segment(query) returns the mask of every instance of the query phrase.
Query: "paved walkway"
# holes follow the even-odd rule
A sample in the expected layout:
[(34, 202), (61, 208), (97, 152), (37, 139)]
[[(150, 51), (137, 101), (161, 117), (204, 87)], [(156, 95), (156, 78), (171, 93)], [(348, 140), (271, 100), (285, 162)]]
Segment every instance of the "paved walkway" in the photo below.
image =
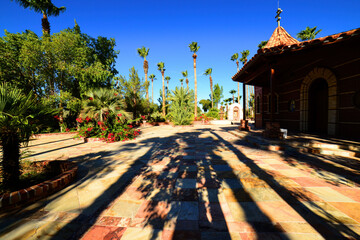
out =
[(104, 143), (84, 143), (63, 137), (44, 138), (34, 141), (29, 149), (33, 159), (69, 159), (79, 164), (79, 175), (77, 181), (67, 188), (35, 204), (11, 213), (0, 215), (0, 239), (119, 239), (123, 240), (150, 239), (328, 239), (360, 239), (360, 175), (358, 165), (352, 165), (352, 181), (345, 184), (327, 177), (335, 174), (325, 171), (321, 174), (317, 174), (301, 159), (283, 154), (255, 149), (227, 131), (235, 127), (213, 127), (185, 128), (165, 126), (145, 129), (140, 138), (134, 141), (108, 144)]

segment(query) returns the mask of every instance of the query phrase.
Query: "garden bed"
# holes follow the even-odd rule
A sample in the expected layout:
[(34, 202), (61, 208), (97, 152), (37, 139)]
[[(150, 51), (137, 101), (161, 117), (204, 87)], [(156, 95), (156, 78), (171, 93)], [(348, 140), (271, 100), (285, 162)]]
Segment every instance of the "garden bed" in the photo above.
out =
[(41, 162), (34, 162), (35, 165), (47, 163), (49, 167), (48, 171), (52, 174), (49, 174), (56, 177), (50, 177), (51, 179), (36, 184), (28, 187), (24, 185), (24, 188), (9, 193), (0, 194), (0, 211), (11, 209), (18, 206), (36, 201), (62, 189), (68, 185), (75, 178), (78, 167), (74, 163), (67, 161), (43, 161)]

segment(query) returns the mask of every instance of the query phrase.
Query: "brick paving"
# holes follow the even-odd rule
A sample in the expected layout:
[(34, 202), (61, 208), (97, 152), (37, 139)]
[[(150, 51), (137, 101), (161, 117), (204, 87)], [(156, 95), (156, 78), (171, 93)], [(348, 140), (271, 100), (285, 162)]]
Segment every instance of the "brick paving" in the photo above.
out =
[[(33, 158), (58, 157), (75, 161), (79, 164), (79, 174), (78, 181), (62, 191), (38, 203), (8, 214), (0, 215), (0, 239), (119, 239), (123, 240), (150, 239), (326, 239), (360, 239), (360, 176), (359, 169), (352, 169), (352, 181), (337, 182), (325, 176), (333, 176), (332, 172), (323, 171), (319, 174), (315, 174), (311, 166), (293, 157), (291, 162), (285, 154), (256, 149), (241, 139), (229, 133), (235, 127), (189, 127), (185, 128), (165, 126), (147, 129), (140, 139), (131, 142), (107, 144), (103, 143), (89, 143), (66, 147), (66, 153), (62, 146), (66, 146), (66, 141), (56, 143), (51, 153), (44, 146), (40, 149), (33, 148)], [(342, 169), (345, 177), (347, 169)]]

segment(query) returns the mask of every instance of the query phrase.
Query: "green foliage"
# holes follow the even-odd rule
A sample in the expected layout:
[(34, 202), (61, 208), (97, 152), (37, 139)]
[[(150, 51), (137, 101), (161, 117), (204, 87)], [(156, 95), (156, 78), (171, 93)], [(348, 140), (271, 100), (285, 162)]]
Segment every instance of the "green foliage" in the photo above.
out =
[(219, 119), (219, 114), (220, 110), (216, 108), (211, 108), (205, 115), (210, 118), (215, 119)]
[(223, 97), (223, 87), (218, 84), (215, 84), (214, 87), (213, 94), (213, 98), (215, 106), (217, 107), (220, 101)]
[(211, 107), (211, 100), (207, 99), (203, 99), (198, 102), (201, 104), (204, 111), (205, 112), (207, 112)]
[(134, 119), (139, 117), (141, 113), (142, 106), (141, 104), (141, 100), (145, 92), (145, 83), (139, 78), (137, 70), (133, 67), (129, 70), (129, 79), (127, 80), (124, 76), (120, 76), (119, 81), (120, 79), (120, 84), (119, 88), (120, 88), (121, 95), (125, 97), (126, 107), (127, 105), (126, 110), (133, 113), (133, 117)]
[(212, 72), (212, 68), (209, 68), (205, 70), (204, 75), (209, 76), (211, 76)]
[(232, 61), (237, 61), (239, 57), (239, 55), (240, 54), (236, 53), (232, 55), (231, 58)]
[(193, 43), (189, 44), (190, 51), (194, 53), (195, 54), (200, 48), (200, 47), (197, 42), (191, 42)]
[(164, 62), (159, 62), (157, 65), (158, 69), (160, 72), (165, 71), (165, 66)]
[(126, 119), (130, 119), (130, 115), (125, 111), (125, 103), (123, 99), (114, 89), (99, 88), (87, 92), (85, 95), (88, 99), (84, 101), (84, 113), (92, 118), (97, 119), (95, 120), (103, 121), (105, 117), (111, 113), (116, 115), (117, 114), (122, 114)]
[(95, 137), (99, 138), (104, 141), (109, 142), (124, 141), (133, 139), (139, 134), (140, 130), (134, 129), (133, 122), (140, 119), (131, 120), (127, 120), (125, 116), (120, 113), (116, 114), (112, 112), (107, 112), (104, 117), (102, 122), (95, 118), (87, 117), (84, 119), (79, 117), (77, 120), (80, 125), (80, 130), (77, 136), (87, 138)]
[(48, 16), (58, 16), (58, 15), (66, 10), (66, 8), (62, 6), (63, 7), (57, 7), (50, 1), (52, 0), (36, 0), (38, 1), (30, 0), (14, 0), (17, 2), (23, 7), (26, 8), (28, 8), (38, 13), (46, 14)]
[(187, 71), (183, 71), (181, 72), (184, 78), (187, 78), (188, 76), (188, 71), (186, 70)]
[(242, 58), (241, 56), (240, 60), (244, 65), (246, 63), (247, 59), (248, 55), (249, 57), (250, 51), (249, 50), (245, 50), (241, 52)]
[(150, 116), (149, 122), (165, 122), (166, 119), (163, 116), (159, 111), (155, 111), (157, 112), (153, 112)]
[(147, 58), (149, 52), (149, 48), (145, 48), (144, 46), (142, 47), (137, 49), (138, 54), (145, 60), (146, 60), (146, 56)]
[(261, 49), (265, 47), (268, 42), (269, 41), (261, 41), (259, 45), (258, 46), (259, 49)]
[(317, 34), (318, 34), (323, 30), (321, 29), (317, 31), (316, 30), (317, 26), (316, 26), (312, 28), (311, 29), (308, 25), (306, 28), (306, 29), (303, 30), (298, 33), (297, 33), (296, 37), (301, 40), (303, 41), (307, 40), (311, 40), (315, 38)]
[(185, 88), (181, 87), (180, 88), (176, 87), (175, 90), (170, 93), (169, 98), (170, 103), (169, 110), (169, 114), (170, 118), (175, 125), (187, 125), (191, 124), (193, 118), (194, 104), (194, 95), (193, 91), (187, 91)]
[(149, 77), (149, 79), (156, 80), (156, 76), (153, 74), (152, 73)]
[(3, 176), (5, 185), (10, 186), (16, 185), (19, 180), (19, 174), (20, 143), (27, 143), (30, 137), (39, 125), (40, 127), (43, 123), (43, 119), (47, 117), (55, 115), (55, 110), (48, 108), (36, 100), (31, 92), (27, 95), (23, 94), (21, 90), (7, 83), (0, 84), (0, 134), (3, 156), (2, 164), (3, 168)]

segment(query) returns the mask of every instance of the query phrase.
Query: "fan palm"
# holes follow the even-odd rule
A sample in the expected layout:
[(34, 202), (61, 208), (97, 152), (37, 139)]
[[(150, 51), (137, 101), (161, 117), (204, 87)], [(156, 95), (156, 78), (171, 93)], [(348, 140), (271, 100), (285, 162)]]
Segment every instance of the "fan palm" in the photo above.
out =
[(171, 78), (168, 76), (166, 76), (165, 79), (167, 82), (167, 92), (169, 92), (169, 82)]
[(298, 39), (302, 40), (303, 41), (307, 40), (311, 40), (315, 38), (317, 34), (321, 32), (323, 30), (321, 29), (317, 31), (316, 30), (317, 26), (316, 26), (312, 28), (308, 27), (306, 27), (306, 29), (301, 31), (296, 35)]
[[(231, 58), (232, 61), (236, 61), (237, 67), (237, 73), (239, 70), (239, 63), (238, 58), (239, 60), (239, 55), (240, 54), (236, 53), (232, 55)], [(240, 93), (239, 95), (240, 91), (240, 84), (239, 82), (237, 83), (238, 89), (238, 102), (240, 102)]]
[(234, 90), (229, 91), (229, 93), (233, 95), (232, 98), (234, 104), (235, 102), (234, 95), (236, 92), (236, 90), (232, 89)]
[(195, 111), (194, 109), (195, 115), (195, 119), (197, 116), (197, 83), (196, 66), (196, 60), (197, 56), (196, 53), (199, 49), (200, 47), (197, 42), (191, 42), (193, 43), (189, 44), (190, 51), (193, 52), (193, 56), (194, 70), (194, 76), (195, 92)]
[(241, 52), (242, 57), (240, 59), (241, 62), (245, 65), (247, 61), (247, 57), (249, 56), (250, 52), (249, 50), (245, 50)]
[[(146, 56), (147, 58), (149, 52), (149, 48), (145, 48), (144, 46), (142, 47), (137, 49), (138, 54), (144, 59), (143, 67), (144, 69), (145, 77), (145, 81), (147, 87), (148, 85), (148, 67), (148, 61), (146, 60)], [(148, 86), (147, 88), (146, 86), (146, 99), (149, 100)]]
[(180, 79), (181, 85), (181, 87), (183, 87), (183, 83), (184, 79)]
[(208, 68), (207, 70), (206, 68), (204, 75), (209, 76), (210, 84), (211, 96), (211, 100), (212, 108), (214, 107), (213, 96), (213, 83), (211, 75), (212, 73), (212, 68)]
[(165, 111), (165, 84), (164, 80), (165, 64), (162, 62), (160, 62), (156, 65), (158, 66), (158, 70), (161, 72), (162, 76), (162, 102), (163, 100), (162, 108), (163, 116), (164, 118), (166, 114)]
[(265, 47), (268, 42), (269, 41), (261, 41), (259, 45), (258, 43), (258, 48), (261, 49)]
[(51, 117), (55, 114), (56, 110), (49, 108), (42, 104), (36, 101), (31, 91), (27, 96), (23, 94), (20, 89), (15, 88), (8, 84), (5, 83), (0, 85), (0, 136), (2, 147), (2, 151), (3, 155), (2, 159), (3, 181), (6, 188), (12, 189), (18, 185), (20, 173), (19, 165), (20, 157), (20, 144), (28, 142), (34, 130), (42, 124), (47, 117)]
[(48, 20), (48, 16), (57, 16), (61, 13), (65, 11), (66, 9), (64, 6), (60, 7), (56, 7), (52, 2), (51, 0), (14, 0), (19, 3), (22, 7), (31, 9), (38, 13), (42, 13), (43, 14), (42, 23), (42, 27), (43, 33), (50, 34), (50, 24)]
[(154, 103), (154, 97), (153, 84), (153, 80), (156, 80), (156, 78), (154, 74), (152, 74), (148, 77), (151, 79), (152, 83), (152, 103)]
[(113, 89), (101, 88), (97, 88), (99, 89), (94, 89), (89, 91), (84, 94), (89, 99), (84, 102), (84, 107), (85, 113), (91, 117), (97, 118), (98, 120), (102, 122), (107, 114), (112, 113), (117, 114), (122, 113), (127, 119), (131, 118), (130, 114), (124, 110), (125, 108), (125, 102), (123, 98)]
[(189, 82), (188, 77), (188, 71), (186, 70), (187, 71), (183, 71), (182, 74), (183, 76), (186, 80), (187, 88), (189, 88), (189, 84), (188, 86)]

